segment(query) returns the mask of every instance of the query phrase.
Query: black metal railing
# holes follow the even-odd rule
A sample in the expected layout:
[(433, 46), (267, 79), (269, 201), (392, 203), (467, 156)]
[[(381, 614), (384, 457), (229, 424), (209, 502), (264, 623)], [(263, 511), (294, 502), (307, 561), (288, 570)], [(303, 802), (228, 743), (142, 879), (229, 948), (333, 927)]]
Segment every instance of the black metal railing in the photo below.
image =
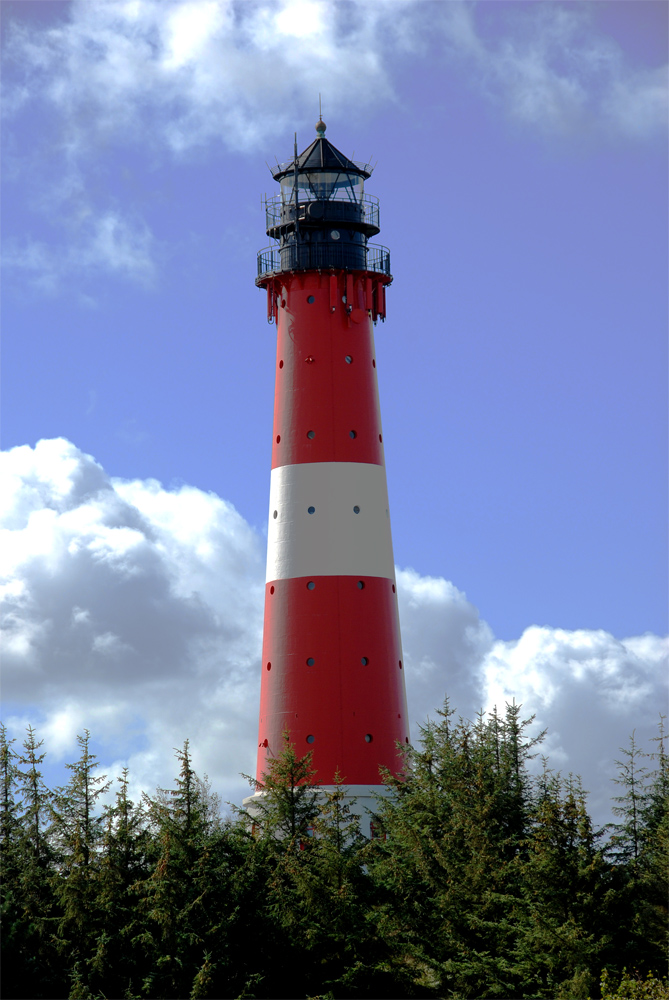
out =
[[(284, 244), (283, 248), (278, 245), (265, 248), (259, 251), (257, 257), (258, 278), (261, 279), (283, 271), (302, 270), (333, 267), (354, 270), (365, 270), (390, 275), (390, 254), (388, 248), (374, 244), (369, 244), (365, 247), (356, 247), (304, 244)], [(355, 256), (350, 255), (355, 251)]]
[[(301, 192), (298, 209), (306, 208), (310, 202), (320, 201), (329, 221), (346, 221), (350, 214), (350, 206), (355, 205), (361, 207), (360, 221), (379, 229), (379, 199), (373, 195), (365, 194), (357, 201), (343, 198), (324, 201), (310, 197), (308, 193)], [(269, 230), (287, 222), (294, 221), (295, 215), (295, 206), (292, 202), (285, 204), (280, 194), (265, 200), (266, 216), (266, 229)]]

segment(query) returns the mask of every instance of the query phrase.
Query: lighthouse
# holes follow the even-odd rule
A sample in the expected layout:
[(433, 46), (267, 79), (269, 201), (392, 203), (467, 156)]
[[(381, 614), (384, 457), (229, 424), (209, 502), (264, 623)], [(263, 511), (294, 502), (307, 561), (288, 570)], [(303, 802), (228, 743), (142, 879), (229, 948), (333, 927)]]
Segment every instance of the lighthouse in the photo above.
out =
[(389, 250), (367, 241), (379, 233), (379, 201), (364, 190), (372, 166), (350, 160), (325, 137), (326, 126), (320, 118), (314, 141), (300, 154), (271, 170), (281, 192), (265, 200), (267, 232), (275, 244), (259, 252), (256, 284), (266, 290), (268, 322), (276, 324), (277, 342), (258, 751), (256, 777), (261, 782), (269, 758), (280, 753), (286, 730), (300, 755), (311, 750), (316, 783), (332, 787), (337, 771), (356, 801), (363, 831), (369, 833), (369, 813), (382, 786), (379, 767), (399, 771), (398, 744), (409, 743), (409, 735), (374, 342), (374, 325), (386, 317), (386, 290), (391, 281)]

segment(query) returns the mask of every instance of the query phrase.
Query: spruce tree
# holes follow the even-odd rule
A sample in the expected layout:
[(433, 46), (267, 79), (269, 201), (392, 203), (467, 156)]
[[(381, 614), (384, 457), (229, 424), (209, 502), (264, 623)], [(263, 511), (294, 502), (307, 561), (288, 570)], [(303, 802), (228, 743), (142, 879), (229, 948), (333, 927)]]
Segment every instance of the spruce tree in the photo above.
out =
[(245, 776), (255, 791), (262, 793), (253, 807), (253, 814), (247, 817), (260, 834), (276, 839), (283, 849), (293, 851), (298, 850), (311, 833), (314, 820), (318, 812), (318, 784), (313, 781), (316, 773), (312, 763), (313, 754), (310, 750), (301, 758), (297, 753), (288, 731), (284, 731), (282, 749), (278, 756), (269, 759), (267, 769), (260, 780)]
[(51, 997), (67, 979), (63, 974), (57, 951), (57, 930), (59, 922), (53, 888), (52, 868), (53, 854), (51, 846), (49, 818), (52, 794), (44, 784), (41, 767), (46, 756), (32, 726), (28, 726), (22, 752), (15, 759), (15, 776), (20, 814), (14, 833), (13, 857), (16, 863), (13, 878), (3, 877), (4, 892), (11, 892), (12, 907), (3, 911), (3, 955), (2, 972), (3, 994), (8, 996)]
[(59, 948), (64, 959), (77, 966), (84, 986), (88, 988), (95, 946), (102, 924), (98, 895), (101, 854), (105, 824), (99, 800), (108, 790), (111, 784), (104, 775), (97, 775), (98, 757), (90, 751), (90, 732), (86, 730), (76, 738), (80, 749), (80, 757), (76, 762), (65, 764), (71, 772), (70, 782), (56, 790), (51, 810), (53, 821), (53, 838), (56, 854), (56, 869), (51, 878), (55, 896), (61, 912), (59, 927)]
[(519, 932), (514, 955), (523, 972), (524, 988), (535, 991), (531, 995), (551, 997), (588, 997), (596, 986), (605, 955), (606, 933), (604, 916), (605, 898), (610, 886), (608, 867), (598, 846), (601, 835), (594, 831), (586, 806), (586, 795), (579, 780), (571, 775), (566, 779), (551, 773), (545, 760), (543, 772), (536, 782), (530, 827), (524, 851), (516, 859), (522, 887), (522, 906), (519, 910)]
[(145, 797), (154, 846), (150, 874), (136, 885), (144, 929), (137, 941), (145, 949), (148, 970), (143, 981), (143, 991), (151, 996), (190, 996), (193, 989), (201, 990), (214, 971), (208, 955), (207, 937), (210, 927), (221, 919), (215, 914), (209, 914), (203, 904), (210, 876), (211, 840), (219, 833), (220, 823), (207, 783), (199, 779), (192, 765), (189, 743), (187, 739), (182, 749), (174, 749), (181, 768), (172, 789), (158, 789), (155, 798)]
[(122, 775), (117, 780), (119, 786), (114, 803), (106, 807), (103, 814), (104, 828), (100, 850), (97, 877), (97, 905), (100, 915), (100, 923), (90, 962), (92, 977), (91, 981), (105, 996), (121, 996), (138, 988), (147, 972), (141, 940), (143, 929), (137, 915), (137, 899), (133, 888), (135, 883), (148, 875), (147, 853), (150, 847), (145, 811), (142, 805), (134, 803), (129, 797), (129, 771), (123, 767)]

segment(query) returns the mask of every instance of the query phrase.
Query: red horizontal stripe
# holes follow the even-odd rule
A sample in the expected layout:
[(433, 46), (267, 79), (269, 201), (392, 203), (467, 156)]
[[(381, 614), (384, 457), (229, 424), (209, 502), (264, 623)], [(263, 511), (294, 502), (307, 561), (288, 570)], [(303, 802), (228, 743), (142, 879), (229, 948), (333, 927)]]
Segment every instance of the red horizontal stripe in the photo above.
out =
[(278, 304), (276, 376), (272, 467), (298, 463), (335, 461), (360, 462), (380, 465), (384, 463), (374, 350), (373, 323), (365, 307), (365, 277), (349, 275), (353, 289), (353, 302), (342, 303), (342, 295), (346, 294), (346, 274), (336, 275), (336, 295), (330, 287), (330, 275), (307, 272), (282, 278)]
[[(257, 778), (261, 781), (268, 757), (280, 753), (283, 729), (288, 729), (300, 755), (312, 750), (317, 782), (331, 785), (338, 769), (347, 784), (380, 784), (379, 765), (398, 771), (397, 740), (405, 743), (409, 735), (405, 695), (396, 597), (391, 579), (363, 578), (364, 589), (359, 589), (356, 577), (313, 577), (314, 589), (308, 589), (309, 577), (268, 582), (266, 592)], [(312, 743), (306, 742), (309, 735), (315, 736)]]

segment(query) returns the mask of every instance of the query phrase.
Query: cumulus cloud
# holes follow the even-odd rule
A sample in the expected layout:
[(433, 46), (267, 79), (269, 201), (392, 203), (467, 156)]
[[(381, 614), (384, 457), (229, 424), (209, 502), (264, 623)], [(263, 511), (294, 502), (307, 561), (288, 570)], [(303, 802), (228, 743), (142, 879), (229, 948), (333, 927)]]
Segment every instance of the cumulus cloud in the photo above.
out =
[[(53, 759), (72, 759), (76, 734), (88, 727), (104, 749), (105, 769), (113, 775), (128, 763), (136, 792), (172, 782), (172, 749), (191, 737), (197, 769), (208, 773), (223, 798), (239, 801), (247, 789), (238, 773), (254, 767), (259, 693), (264, 542), (233, 507), (217, 496), (188, 486), (168, 490), (155, 480), (115, 480), (91, 457), (61, 438), (13, 449), (0, 455), (3, 482), (1, 524), (5, 720), (16, 736), (28, 722), (36, 724)], [(418, 724), (440, 707), (446, 692), (464, 717), (515, 698), (526, 714), (537, 713), (536, 729), (548, 726), (550, 759), (559, 770), (581, 772), (598, 815), (606, 819), (613, 759), (635, 726), (641, 739), (650, 736), (665, 698), (667, 641), (651, 634), (618, 641), (607, 632), (529, 627), (516, 642), (498, 642), (474, 605), (451, 582), (398, 569), (398, 591), (413, 739), (419, 737)]]
[(253, 742), (259, 675), (255, 667), (260, 647), (263, 582), (262, 542), (233, 507), (214, 495), (189, 487), (166, 491), (156, 481), (126, 482), (110, 479), (95, 461), (61, 438), (15, 449), (2, 455), (5, 504), (1, 544), (3, 566), (4, 697), (21, 723), (30, 711), (39, 711), (57, 753), (71, 750), (74, 733), (86, 726), (116, 747), (141, 734), (140, 779), (150, 787), (170, 775), (161, 773), (156, 761), (170, 758), (171, 748), (190, 735), (211, 772), (221, 783), (239, 784), (238, 773), (247, 762), (243, 752)]

